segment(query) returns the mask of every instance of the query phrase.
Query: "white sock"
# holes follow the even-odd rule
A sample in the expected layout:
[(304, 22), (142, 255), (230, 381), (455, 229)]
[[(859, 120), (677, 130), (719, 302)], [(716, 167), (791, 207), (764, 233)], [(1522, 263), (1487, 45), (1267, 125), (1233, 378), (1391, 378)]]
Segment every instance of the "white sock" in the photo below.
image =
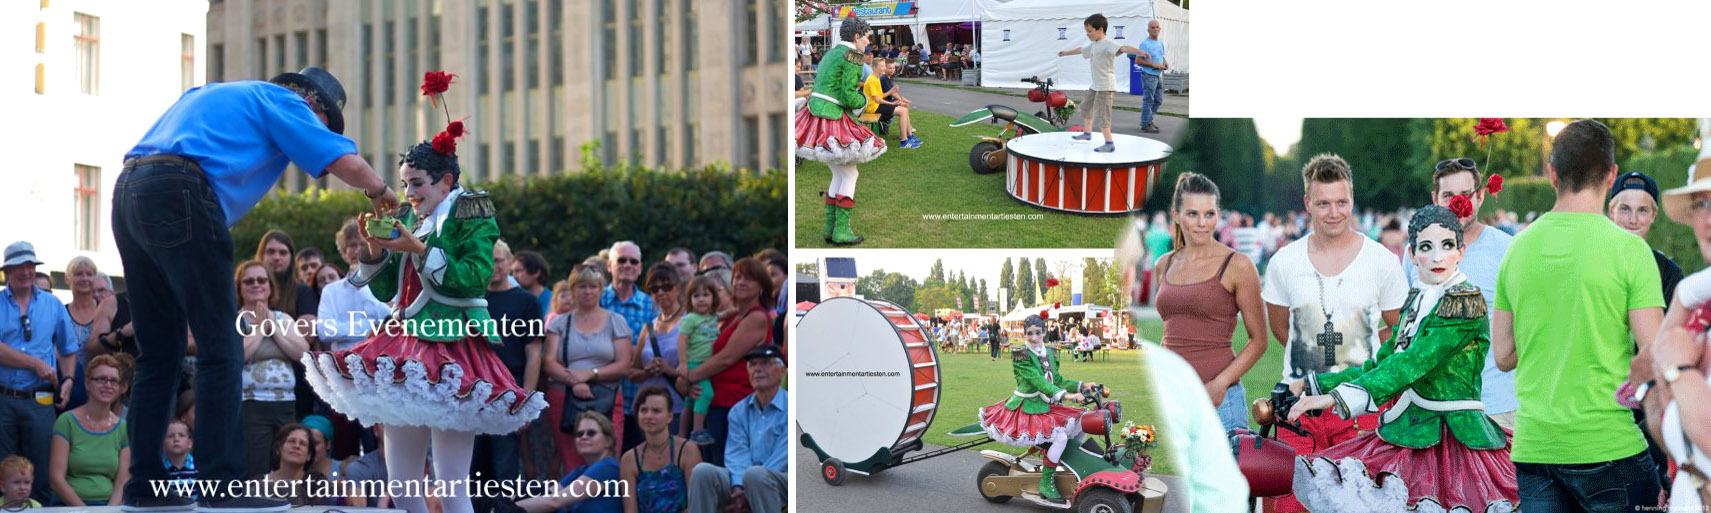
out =
[[(385, 441), (384, 447), (388, 478), (400, 482), (419, 481), (424, 477), (425, 463), (430, 433), (428, 428), (416, 426), (397, 426), (387, 425), (383, 433)], [(425, 496), (428, 491), (423, 489), (419, 495), (401, 495), (393, 498), (393, 505), (410, 513), (428, 513)]]
[(466, 484), (469, 477), (469, 470), (475, 438), (475, 433), (440, 430), (433, 430), (432, 435), (433, 462), (435, 477), (442, 482), (455, 485), (450, 487), (449, 493), (441, 496), (441, 513), (474, 513)]

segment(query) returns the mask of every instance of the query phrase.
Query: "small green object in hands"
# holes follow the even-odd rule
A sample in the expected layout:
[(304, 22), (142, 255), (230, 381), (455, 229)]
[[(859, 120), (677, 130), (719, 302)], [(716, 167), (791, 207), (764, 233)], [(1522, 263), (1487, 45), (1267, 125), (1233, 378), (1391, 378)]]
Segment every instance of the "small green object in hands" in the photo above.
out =
[(399, 236), (397, 226), (398, 220), (393, 217), (379, 217), (368, 219), (365, 230), (368, 234), (376, 238), (385, 239), (393, 239)]

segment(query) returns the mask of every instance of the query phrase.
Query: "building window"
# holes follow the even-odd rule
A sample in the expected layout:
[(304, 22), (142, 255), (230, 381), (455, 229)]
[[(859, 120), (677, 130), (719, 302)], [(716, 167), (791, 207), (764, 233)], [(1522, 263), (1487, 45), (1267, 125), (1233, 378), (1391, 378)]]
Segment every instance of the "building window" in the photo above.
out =
[[(539, 0), (530, 0), (526, 5), (526, 15), (524, 19), (527, 26), (527, 43), (524, 64), (526, 72), (525, 89), (531, 89), (540, 87), (540, 69), (538, 61), (540, 54), (541, 37), (540, 24), (541, 20)], [(530, 161), (537, 165), (539, 161)]]
[(526, 169), (521, 170), (516, 174), (525, 175), (533, 175), (540, 174), (544, 167), (541, 157), (545, 142), (537, 138), (526, 143), (528, 147), (528, 158), (524, 165)]
[(744, 167), (759, 168), (759, 116), (744, 116), (743, 121), (742, 143), (745, 148), (745, 154), (743, 160), (737, 167)]
[(683, 69), (690, 71), (698, 69), (697, 48), (694, 44), (698, 39), (698, 15), (695, 4), (692, 0), (686, 7), (686, 11), (682, 17), (683, 28), (681, 32), (683, 36), (681, 54), (686, 61)]
[(251, 62), (256, 66), (252, 75), (255, 79), (263, 79), (267, 77), (266, 63), (267, 59), (267, 43), (268, 41), (266, 37), (261, 37), (256, 39)]
[[(549, 25), (551, 29), (548, 45), (549, 49), (548, 68), (548, 73), (552, 86), (558, 86), (564, 84), (563, 61), (563, 46), (562, 0), (550, 0), (548, 10)], [(563, 154), (563, 146), (559, 145), (556, 153)]]
[[(421, 49), (419, 45), (420, 32), (417, 26), (417, 18), (411, 15), (404, 24), (406, 56), (403, 66), (405, 68), (406, 86), (417, 77), (422, 75), (417, 70)], [(405, 98), (410, 98), (414, 96), (407, 93)], [(414, 122), (414, 116), (411, 121)]]
[(208, 59), (208, 71), (207, 82), (219, 82), (224, 81), (224, 49), (222, 44), (214, 44), (210, 46), (210, 51)]
[(75, 18), (79, 26), (79, 33), (74, 37), (79, 61), (80, 93), (92, 95), (98, 94), (99, 65), (99, 18), (94, 16), (81, 13), (75, 13)]
[(764, 165), (757, 164), (757, 170), (784, 168), (786, 164), (782, 161), (783, 149), (790, 147), (791, 141), (787, 123), (783, 114), (778, 113), (768, 115), (768, 122), (770, 134), (774, 141), (772, 156), (777, 156), (780, 160), (772, 162), (765, 162)]
[[(629, 60), (630, 77), (640, 77), (646, 69), (643, 54), (643, 38), (642, 33), (643, 19), (642, 0), (629, 0), (627, 3), (630, 15), (628, 32), (629, 52), (628, 60)], [(633, 98), (632, 103), (637, 102)]]
[(428, 32), (428, 39), (429, 45), (427, 57), (427, 65), (426, 70), (431, 71), (439, 71), (441, 38), (440, 25), (440, 17), (437, 13), (429, 17)]
[(316, 29), (316, 57), (314, 61), (317, 66), (325, 68), (328, 66), (327, 61), (327, 43), (328, 35), (326, 29)]
[(395, 40), (396, 23), (390, 20), (385, 22), (383, 30), (384, 40), (382, 44), (385, 52), (384, 65), (381, 71), (381, 85), (384, 105), (393, 105), (396, 99), (395, 74), (397, 70), (397, 52)]
[[(474, 61), (475, 66), (471, 69), (478, 70), (477, 73), (484, 74), (486, 70), (485, 62), (489, 55), (490, 44), (488, 39), (489, 29), (488, 25), (489, 19), (489, 9), (484, 6), (477, 9), (477, 37), (478, 49)], [(478, 78), (478, 94), (489, 94), (489, 81), (486, 77)]]
[[(275, 65), (274, 69), (281, 73), (288, 71), (296, 71), (298, 70), (288, 68), (287, 65), (286, 55), (287, 49), (285, 41), (285, 35), (281, 34), (274, 37), (274, 46), (272, 49)], [(264, 76), (259, 78), (266, 78), (265, 73)]]
[(766, 19), (765, 27), (773, 31), (767, 39), (771, 43), (765, 44), (765, 61), (770, 62), (783, 62), (783, 52), (779, 52), (780, 46), (776, 40), (781, 37), (790, 33), (789, 27), (784, 20), (787, 19), (779, 13), (790, 12), (789, 0), (779, 0), (774, 8), (764, 10), (764, 15)]
[(308, 67), (310, 62), (309, 47), (309, 36), (307, 31), (297, 31), (293, 36), (293, 42), (294, 56), (296, 59), (294, 68), (301, 69)]
[(745, 66), (755, 64), (759, 54), (758, 47), (759, 34), (757, 25), (758, 17), (758, 0), (744, 0), (745, 13), (738, 22), (740, 36), (743, 44), (742, 55), (738, 62)]
[(45, 22), (38, 22), (35, 27), (36, 40), (35, 53), (45, 53), (46, 45), (46, 28), (47, 26)]
[(195, 54), (195, 45), (194, 36), (190, 34), (181, 34), (181, 44), (182, 48), (181, 65), (181, 90), (186, 91), (194, 86)]
[(568, 151), (565, 147), (565, 140), (563, 136), (553, 138), (552, 159), (551, 173), (561, 173), (566, 171), (565, 161), (565, 157)]
[(77, 249), (81, 251), (99, 251), (100, 217), (100, 183), (101, 185), (100, 168), (86, 165), (75, 165), (78, 183), (75, 190)]
[(617, 76), (617, 49), (616, 6), (614, 0), (603, 0), (601, 6), (602, 14), (602, 39), (596, 43), (602, 47), (602, 78), (607, 79)]
[(501, 42), (500, 69), (501, 91), (511, 91), (515, 89), (515, 76), (516, 66), (514, 60), (517, 38), (516, 30), (514, 26), (515, 16), (514, 3), (506, 3), (501, 8), (501, 33), (503, 37)]
[[(365, 23), (363, 26), (361, 40), (362, 49), (361, 53), (362, 57), (361, 75), (362, 81), (360, 88), (367, 91), (374, 84), (373, 77), (374, 49), (373, 38), (373, 23)], [(366, 106), (370, 104), (370, 100), (365, 98), (362, 103)]]
[(666, 73), (666, 49), (672, 47), (674, 40), (674, 36), (669, 29), (672, 25), (670, 16), (667, 7), (669, 0), (657, 0), (652, 3), (653, 9), (651, 13), (654, 23), (651, 28), (660, 39), (654, 46), (654, 74), (663, 77)]

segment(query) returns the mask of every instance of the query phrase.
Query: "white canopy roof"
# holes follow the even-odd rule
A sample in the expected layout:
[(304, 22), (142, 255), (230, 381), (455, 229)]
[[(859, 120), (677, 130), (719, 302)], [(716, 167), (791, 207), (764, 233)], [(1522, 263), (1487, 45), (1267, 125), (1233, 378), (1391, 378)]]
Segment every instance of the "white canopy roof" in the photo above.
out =
[[(1012, 0), (1007, 2), (978, 0), (981, 18), (982, 86), (1032, 88), (1019, 80), (1029, 77), (1053, 78), (1058, 88), (1066, 91), (1085, 90), (1091, 85), (1090, 68), (1082, 57), (1056, 57), (1056, 51), (1078, 48), (1089, 44), (1081, 24), (1090, 13), (1103, 13), (1109, 21), (1108, 37), (1123, 45), (1136, 46), (1147, 37), (1147, 24), (1155, 18), (1161, 22), (1161, 39), (1171, 71), (1185, 72), (1189, 71), (1189, 11), (1163, 0)], [(1116, 75), (1119, 91), (1129, 91), (1129, 59), (1119, 58)]]

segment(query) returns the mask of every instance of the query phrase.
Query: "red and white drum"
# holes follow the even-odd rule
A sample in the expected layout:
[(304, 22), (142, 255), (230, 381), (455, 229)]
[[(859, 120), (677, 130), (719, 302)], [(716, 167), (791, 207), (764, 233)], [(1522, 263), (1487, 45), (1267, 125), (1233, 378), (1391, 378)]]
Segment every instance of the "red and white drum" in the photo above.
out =
[(829, 299), (810, 309), (796, 326), (794, 394), (815, 399), (798, 403), (798, 426), (829, 456), (849, 464), (865, 462), (884, 447), (895, 456), (913, 449), (932, 422), (939, 402), (941, 378), (936, 351), (927, 331), (911, 313), (891, 302), (842, 297)]
[(1026, 135), (1010, 140), (1006, 146), (1008, 155), (1006, 188), (1009, 195), (1027, 204), (1054, 210), (1086, 214), (1122, 214), (1141, 210), (1173, 148), (1165, 143), (1137, 136), (1113, 134), (1116, 151), (1109, 153), (1093, 152), (1103, 144), (1101, 133), (1094, 133), (1091, 141), (1073, 140), (1077, 132), (1054, 132)]

